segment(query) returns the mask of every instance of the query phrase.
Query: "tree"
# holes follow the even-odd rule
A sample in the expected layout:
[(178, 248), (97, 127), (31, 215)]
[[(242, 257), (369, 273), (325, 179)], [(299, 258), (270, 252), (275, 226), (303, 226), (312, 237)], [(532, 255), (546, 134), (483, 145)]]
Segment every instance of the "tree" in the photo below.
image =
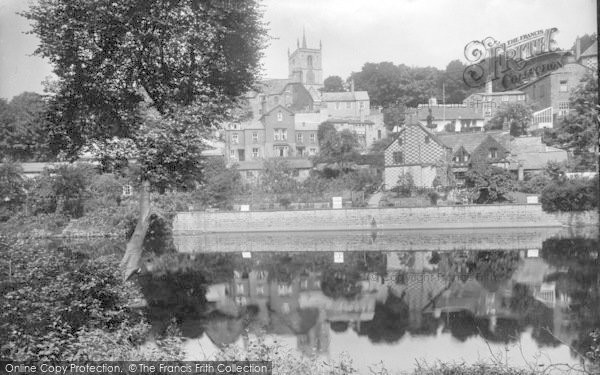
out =
[(347, 169), (350, 163), (357, 161), (360, 156), (358, 150), (359, 144), (355, 133), (347, 129), (338, 132), (335, 128), (333, 124), (326, 122), (320, 125), (317, 132), (317, 136), (319, 144), (319, 153), (316, 158), (316, 162), (327, 163), (338, 163), (343, 171)]
[(7, 157), (20, 161), (43, 160), (47, 161), (52, 156), (47, 148), (46, 134), (44, 120), (44, 113), (46, 109), (46, 101), (41, 95), (30, 92), (24, 92), (12, 98), (10, 102), (0, 99), (0, 158)]
[(474, 201), (477, 203), (491, 203), (509, 200), (508, 193), (514, 190), (515, 184), (514, 176), (510, 172), (498, 167), (489, 166), (484, 168), (477, 168), (469, 169), (465, 174), (465, 183), (468, 188), (472, 188), (475, 192), (475, 197)]
[(396, 105), (392, 105), (388, 107), (383, 109), (383, 120), (387, 130), (391, 132), (397, 127), (400, 128), (404, 126), (406, 117), (406, 107), (400, 103)]
[(341, 92), (345, 91), (343, 81), (341, 77), (337, 76), (329, 76), (324, 80), (323, 85), (324, 83), (323, 91), (326, 92)]
[(200, 194), (201, 199), (206, 206), (213, 207), (217, 207), (221, 209), (227, 209), (232, 205), (235, 194), (239, 191), (239, 187), (241, 182), (241, 177), (240, 173), (235, 166), (227, 168), (224, 158), (219, 157), (215, 158), (210, 157), (203, 161), (203, 185)]
[(468, 66), (458, 60), (453, 60), (449, 62), (441, 76), (442, 82), (445, 86), (445, 103), (462, 103), (464, 99), (468, 96), (472, 89), (465, 83), (463, 75)]
[(32, 32), (41, 39), (36, 54), (49, 59), (59, 80), (54, 84), (47, 117), (49, 123), (48, 132), (52, 149), (64, 152), (66, 156), (73, 159), (83, 147), (118, 139), (129, 140), (135, 147), (143, 186), (140, 196), (140, 214), (136, 228), (128, 244), (122, 264), (124, 278), (128, 278), (138, 270), (142, 252), (142, 244), (148, 228), (151, 211), (149, 193), (151, 184), (161, 189), (180, 186), (186, 182), (188, 175), (201, 169), (200, 158), (206, 131), (227, 118), (236, 99), (251, 87), (258, 73), (265, 32), (256, 0), (244, 0), (233, 2), (205, 1), (170, 1), (150, 2), (139, 0), (87, 0), (76, 2), (65, 0), (40, 0), (22, 15), (32, 21)]
[(532, 118), (532, 111), (530, 107), (521, 103), (509, 103), (501, 106), (486, 126), (488, 130), (500, 130), (507, 126), (510, 130), (510, 134), (515, 137), (527, 134), (529, 125), (531, 124)]
[(570, 107), (572, 110), (569, 114), (562, 122), (561, 126), (556, 132), (556, 143), (558, 147), (572, 151), (576, 159), (575, 169), (586, 170), (594, 169), (597, 161), (595, 155), (598, 149), (598, 129), (599, 125), (598, 112), (598, 86), (597, 77), (590, 74), (585, 79), (584, 83), (574, 90), (570, 98)]
[[(597, 39), (597, 35), (596, 33), (588, 34), (587, 33), (580, 37), (578, 36), (580, 40), (580, 51), (578, 52), (582, 53), (586, 51)], [(573, 46), (572, 45), (571, 50), (575, 51), (576, 49), (576, 43), (578, 42), (574, 41)]]
[(9, 219), (16, 210), (22, 205), (26, 198), (25, 191), (25, 182), (22, 176), (22, 169), (20, 165), (12, 161), (4, 160), (0, 165), (0, 222)]
[(293, 172), (288, 163), (282, 159), (272, 159), (264, 162), (264, 167), (261, 178), (261, 187), (266, 193), (279, 194), (294, 192), (297, 186), (297, 181), (292, 177)]

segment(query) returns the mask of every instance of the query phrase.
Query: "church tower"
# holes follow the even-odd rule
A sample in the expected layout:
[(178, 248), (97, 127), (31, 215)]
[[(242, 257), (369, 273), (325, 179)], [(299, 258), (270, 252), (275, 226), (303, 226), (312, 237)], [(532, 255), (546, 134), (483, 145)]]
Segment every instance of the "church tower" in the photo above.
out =
[(305, 33), (303, 30), (302, 45), (298, 39), (297, 42), (297, 47), (295, 51), (290, 54), (288, 49), (289, 80), (302, 83), (309, 91), (318, 93), (318, 90), (323, 87), (322, 64), (322, 46), (319, 42), (319, 48), (308, 48), (307, 46)]

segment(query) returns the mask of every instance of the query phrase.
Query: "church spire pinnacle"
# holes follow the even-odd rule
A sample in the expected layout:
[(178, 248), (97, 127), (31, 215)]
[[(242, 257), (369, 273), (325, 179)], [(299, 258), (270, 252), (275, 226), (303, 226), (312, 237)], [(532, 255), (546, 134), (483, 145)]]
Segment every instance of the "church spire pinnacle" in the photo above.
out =
[(303, 33), (302, 44), (302, 48), (307, 48), (306, 40), (305, 29), (303, 26)]

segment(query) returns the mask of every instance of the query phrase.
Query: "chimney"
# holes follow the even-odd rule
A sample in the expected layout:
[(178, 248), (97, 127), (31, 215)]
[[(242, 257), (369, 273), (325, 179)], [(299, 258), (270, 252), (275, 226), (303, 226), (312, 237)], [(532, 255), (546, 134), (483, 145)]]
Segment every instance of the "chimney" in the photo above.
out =
[(491, 94), (493, 91), (492, 80), (490, 76), (486, 82), (485, 86), (485, 90), (486, 94)]
[(578, 36), (576, 40), (575, 53), (575, 60), (578, 61), (580, 57), (581, 51), (581, 46), (580, 39)]

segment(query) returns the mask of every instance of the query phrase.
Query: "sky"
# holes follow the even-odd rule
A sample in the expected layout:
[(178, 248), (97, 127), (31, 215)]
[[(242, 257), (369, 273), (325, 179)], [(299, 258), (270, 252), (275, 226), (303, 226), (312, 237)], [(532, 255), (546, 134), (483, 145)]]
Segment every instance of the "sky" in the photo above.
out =
[[(364, 63), (385, 61), (412, 66), (432, 66), (442, 69), (453, 59), (465, 60), (463, 54), (464, 46), (472, 40), (480, 40), (489, 36), (504, 41), (541, 29), (557, 27), (559, 31), (555, 36), (558, 46), (564, 49), (570, 48), (577, 36), (597, 32), (597, 0), (262, 0), (265, 20), (269, 25), (270, 44), (265, 51), (263, 62), (263, 78), (287, 78), (287, 49), (294, 50), (298, 39), (305, 28), (308, 47), (316, 48), (322, 41), (323, 77), (338, 75), (345, 79), (354, 71), (359, 71)], [(25, 9), (32, 0), (0, 0), (0, 97), (8, 99), (24, 91), (43, 92), (42, 81), (51, 75), (52, 69), (46, 61), (32, 55), (38, 43), (36, 36), (24, 34), (30, 27), (27, 20), (14, 13)]]

